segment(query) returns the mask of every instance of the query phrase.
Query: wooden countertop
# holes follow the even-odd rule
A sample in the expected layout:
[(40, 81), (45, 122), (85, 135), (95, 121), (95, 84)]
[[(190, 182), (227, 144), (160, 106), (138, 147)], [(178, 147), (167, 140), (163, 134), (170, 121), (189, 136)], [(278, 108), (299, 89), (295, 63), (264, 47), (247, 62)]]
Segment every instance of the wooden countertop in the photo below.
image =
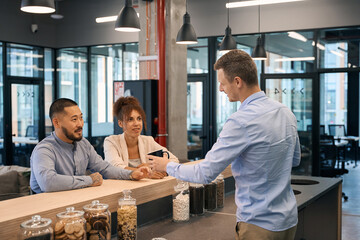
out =
[[(4, 201), (0, 201), (0, 207), (1, 211), (0, 218), (0, 240), (11, 239), (16, 239), (21, 223), (30, 219), (34, 215), (39, 214), (41, 217), (50, 218), (55, 222), (57, 213), (64, 212), (66, 207), (74, 206), (76, 210), (81, 210), (84, 205), (89, 204), (94, 200), (98, 200), (102, 203), (109, 204), (109, 211), (115, 212), (118, 205), (118, 200), (121, 196), (124, 189), (132, 189), (132, 197), (136, 198), (137, 204), (141, 204), (147, 202), (173, 194), (174, 192), (173, 188), (176, 183), (176, 179), (169, 176), (161, 180), (143, 179), (139, 181), (117, 180), (105, 180), (101, 186), (67, 191), (48, 193), (36, 194)], [(232, 176), (230, 166), (228, 166), (222, 173), (225, 178)], [(198, 162), (190, 162), (185, 164), (194, 164)]]

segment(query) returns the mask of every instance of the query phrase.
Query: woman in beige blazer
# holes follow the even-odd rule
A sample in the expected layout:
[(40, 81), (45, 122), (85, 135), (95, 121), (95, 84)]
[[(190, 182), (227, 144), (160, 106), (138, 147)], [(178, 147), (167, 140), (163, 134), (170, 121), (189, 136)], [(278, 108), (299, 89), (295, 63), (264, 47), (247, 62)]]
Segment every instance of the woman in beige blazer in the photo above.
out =
[[(159, 150), (168, 151), (170, 160), (178, 163), (178, 159), (164, 147), (160, 145), (150, 136), (140, 135), (144, 125), (146, 130), (146, 119), (144, 111), (135, 97), (120, 97), (115, 103), (113, 107), (113, 114), (117, 117), (119, 126), (123, 129), (123, 133), (119, 135), (112, 135), (104, 139), (104, 148), (105, 160), (109, 162), (114, 166), (132, 170), (142, 166), (147, 166), (147, 161), (145, 156), (149, 153)], [(154, 172), (149, 177), (159, 179), (167, 175), (166, 172)], [(163, 154), (166, 159), (168, 154)]]

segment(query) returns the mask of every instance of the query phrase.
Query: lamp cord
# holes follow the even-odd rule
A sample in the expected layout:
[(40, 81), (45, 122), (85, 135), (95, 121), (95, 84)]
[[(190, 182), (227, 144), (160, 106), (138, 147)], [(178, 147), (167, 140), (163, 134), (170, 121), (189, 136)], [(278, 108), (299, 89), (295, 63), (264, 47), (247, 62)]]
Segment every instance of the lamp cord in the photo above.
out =
[(258, 31), (260, 34), (260, 4), (259, 2), (258, 9)]
[[(229, 5), (227, 8), (227, 25), (229, 28)], [(228, 0), (228, 4), (229, 4), (229, 0)]]

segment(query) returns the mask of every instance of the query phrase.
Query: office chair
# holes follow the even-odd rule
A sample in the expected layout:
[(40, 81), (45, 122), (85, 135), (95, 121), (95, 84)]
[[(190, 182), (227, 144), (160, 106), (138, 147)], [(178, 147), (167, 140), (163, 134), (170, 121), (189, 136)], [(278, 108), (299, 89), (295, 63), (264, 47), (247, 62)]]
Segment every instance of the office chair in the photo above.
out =
[(346, 133), (345, 125), (341, 124), (330, 124), (328, 125), (329, 131), (329, 135), (340, 137), (347, 136)]
[(31, 137), (38, 138), (38, 127), (33, 125), (28, 125), (26, 129), (26, 132), (25, 137)]

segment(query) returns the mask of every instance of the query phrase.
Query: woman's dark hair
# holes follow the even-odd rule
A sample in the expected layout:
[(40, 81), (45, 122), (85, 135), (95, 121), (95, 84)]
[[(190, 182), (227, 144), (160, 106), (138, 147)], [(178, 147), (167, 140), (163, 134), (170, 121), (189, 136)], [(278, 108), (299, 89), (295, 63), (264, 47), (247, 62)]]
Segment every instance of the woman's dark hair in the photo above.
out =
[(78, 104), (74, 101), (70, 99), (66, 98), (60, 98), (56, 100), (51, 104), (49, 111), (49, 116), (51, 121), (56, 113), (60, 113), (64, 112), (64, 108), (67, 107), (73, 106), (77, 106)]
[(135, 97), (130, 96), (128, 97), (121, 97), (114, 103), (113, 108), (113, 115), (117, 117), (117, 119), (121, 121), (128, 120), (132, 111), (134, 110), (138, 112), (141, 116), (143, 121), (145, 130), (147, 129), (146, 118), (146, 116), (144, 111), (139, 102)]

